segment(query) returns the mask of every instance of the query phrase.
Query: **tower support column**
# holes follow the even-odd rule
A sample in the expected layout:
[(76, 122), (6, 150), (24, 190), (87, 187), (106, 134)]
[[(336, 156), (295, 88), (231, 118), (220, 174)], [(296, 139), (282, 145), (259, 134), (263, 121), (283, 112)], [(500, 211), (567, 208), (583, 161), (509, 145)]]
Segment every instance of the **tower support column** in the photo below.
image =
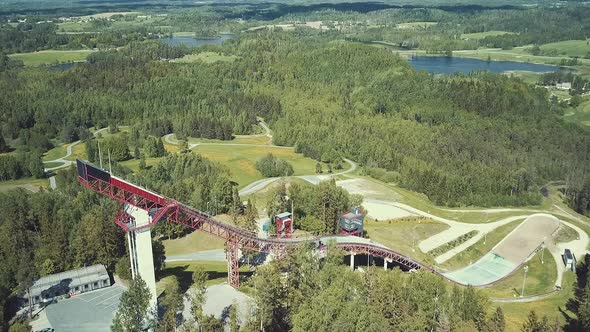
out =
[(351, 271), (354, 271), (354, 264), (355, 258), (355, 254), (356, 253), (352, 252), (350, 254), (350, 267)]
[(237, 242), (230, 240), (226, 241), (226, 253), (228, 268), (228, 284), (237, 289), (239, 286), (239, 265), (238, 256), (239, 258), (238, 250), (238, 246)]
[[(132, 270), (132, 274), (135, 269), (134, 279), (140, 276), (145, 282), (151, 294), (150, 301), (150, 308), (155, 313), (157, 309), (157, 299), (155, 275), (153, 256), (151, 232), (150, 228), (147, 228), (128, 232), (128, 237), (130, 244), (130, 255)], [(125, 209), (126, 213), (132, 217), (135, 227), (139, 227), (151, 223), (151, 217), (147, 211), (126, 204)]]

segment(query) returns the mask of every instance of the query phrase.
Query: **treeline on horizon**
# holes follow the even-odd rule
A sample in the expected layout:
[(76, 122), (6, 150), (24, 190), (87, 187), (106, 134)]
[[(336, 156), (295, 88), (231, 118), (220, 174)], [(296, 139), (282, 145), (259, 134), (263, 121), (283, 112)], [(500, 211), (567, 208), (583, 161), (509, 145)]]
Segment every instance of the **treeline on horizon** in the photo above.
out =
[[(334, 30), (327, 32), (337, 38), (366, 42), (380, 41), (389, 43), (403, 49), (420, 49), (428, 52), (449, 54), (455, 50), (489, 47), (508, 49), (519, 46), (536, 45), (565, 40), (583, 40), (587, 38), (590, 27), (590, 7), (573, 3), (559, 7), (541, 4), (536, 7), (477, 5), (444, 4), (421, 6), (408, 5), (400, 6), (381, 3), (353, 3), (291, 4), (277, 3), (265, 4), (247, 3), (236, 5), (221, 4), (200, 6), (183, 10), (175, 9), (145, 8), (151, 14), (165, 12), (167, 16), (161, 17), (157, 21), (140, 25), (113, 25), (113, 21), (125, 21), (135, 16), (115, 15), (108, 19), (93, 19), (85, 26), (86, 34), (58, 34), (58, 25), (46, 22), (64, 16), (55, 14), (23, 15), (12, 14), (0, 15), (0, 48), (6, 53), (30, 52), (47, 49), (114, 48), (138, 41), (156, 38), (160, 35), (167, 35), (173, 31), (193, 31), (199, 36), (213, 36), (225, 31), (238, 32), (259, 25), (298, 21), (345, 22), (352, 25), (340, 31)], [(504, 31), (508, 34), (493, 35), (478, 39), (463, 38), (461, 34), (488, 31)], [(409, 22), (437, 22), (437, 24), (423, 27), (400, 28), (397, 24)], [(28, 20), (12, 26), (4, 23), (24, 18)]]

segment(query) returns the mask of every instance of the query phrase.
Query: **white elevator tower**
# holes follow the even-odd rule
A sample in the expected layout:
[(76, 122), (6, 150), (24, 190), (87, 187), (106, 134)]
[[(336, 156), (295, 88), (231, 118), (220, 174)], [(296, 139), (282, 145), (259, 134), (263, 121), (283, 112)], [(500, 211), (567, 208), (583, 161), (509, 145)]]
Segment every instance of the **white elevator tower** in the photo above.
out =
[[(151, 231), (149, 227), (143, 229), (128, 231), (127, 236), (128, 239), (132, 276), (134, 280), (138, 275), (145, 281), (151, 294), (150, 305), (151, 312), (157, 312), (157, 300), (155, 274), (152, 248)], [(125, 212), (132, 217), (134, 223), (134, 227), (140, 227), (151, 223), (151, 218), (148, 212), (133, 206), (125, 204)]]

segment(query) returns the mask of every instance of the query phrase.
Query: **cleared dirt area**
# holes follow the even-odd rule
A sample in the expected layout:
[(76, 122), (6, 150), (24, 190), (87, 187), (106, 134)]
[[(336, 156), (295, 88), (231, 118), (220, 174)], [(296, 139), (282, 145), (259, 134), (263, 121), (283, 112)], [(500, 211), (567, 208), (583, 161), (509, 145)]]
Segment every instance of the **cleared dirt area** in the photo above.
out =
[(523, 223), (507, 236), (492, 252), (496, 255), (500, 256), (516, 264), (520, 264), (526, 260), (534, 250), (540, 246), (544, 242), (548, 243), (551, 239), (552, 234), (559, 228), (559, 221), (556, 217), (546, 214), (535, 214), (526, 219)]

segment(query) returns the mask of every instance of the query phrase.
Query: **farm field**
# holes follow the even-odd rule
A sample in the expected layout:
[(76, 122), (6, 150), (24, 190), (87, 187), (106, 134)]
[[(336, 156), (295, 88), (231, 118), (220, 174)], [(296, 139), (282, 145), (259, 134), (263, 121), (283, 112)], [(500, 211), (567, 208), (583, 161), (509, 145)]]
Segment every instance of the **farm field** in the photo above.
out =
[(590, 46), (589, 41), (585, 40), (569, 40), (552, 43), (544, 44), (540, 46), (541, 50), (544, 52), (554, 53), (558, 55), (562, 55), (572, 57), (584, 57), (590, 54)]
[(238, 183), (240, 188), (264, 177), (255, 169), (255, 164), (258, 159), (270, 153), (281, 159), (288, 161), (293, 167), (294, 171), (294, 175), (307, 175), (315, 173), (315, 169), (316, 161), (295, 153), (293, 148), (284, 148), (252, 146), (243, 146), (201, 145), (194, 148), (192, 151), (210, 159), (221, 163), (229, 169), (231, 174), (230, 178)]
[(36, 192), (40, 191), (40, 189), (45, 189), (49, 188), (49, 183), (47, 179), (23, 178), (18, 180), (0, 181), (0, 192), (2, 192), (14, 189), (21, 188), (31, 191)]
[(25, 66), (38, 66), (54, 64), (58, 63), (77, 62), (85, 61), (88, 55), (94, 52), (89, 50), (62, 51), (54, 50), (46, 50), (48, 51), (43, 51), (27, 53), (21, 53), (8, 55), (15, 59), (22, 60)]
[(201, 52), (201, 53), (185, 55), (185, 56), (175, 61), (181, 63), (191, 63), (201, 61), (207, 63), (212, 63), (220, 61), (225, 62), (229, 62), (233, 61), (239, 57), (232, 55), (229, 56), (214, 52)]
[(485, 31), (487, 32), (471, 33), (463, 34), (462, 33), (461, 38), (466, 39), (466, 38), (471, 39), (482, 39), (489, 36), (496, 36), (508, 34), (513, 34), (513, 32), (501, 31)]
[(397, 28), (402, 29), (409, 29), (426, 28), (430, 26), (436, 25), (439, 23), (437, 22), (430, 22), (424, 21), (422, 22), (411, 22), (401, 23), (397, 24)]

